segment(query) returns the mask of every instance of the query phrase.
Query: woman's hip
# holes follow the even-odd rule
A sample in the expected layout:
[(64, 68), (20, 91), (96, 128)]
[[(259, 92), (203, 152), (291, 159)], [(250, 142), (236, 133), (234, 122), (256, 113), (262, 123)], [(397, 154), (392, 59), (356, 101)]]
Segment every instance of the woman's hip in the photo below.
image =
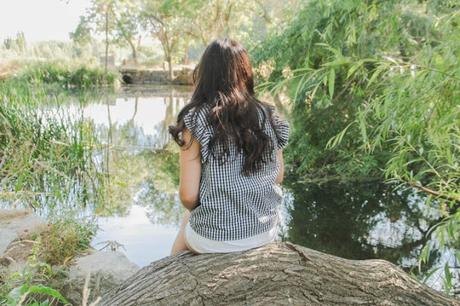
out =
[(185, 229), (185, 238), (189, 246), (197, 253), (221, 253), (236, 252), (254, 248), (262, 246), (275, 240), (277, 235), (277, 230), (276, 226), (268, 231), (246, 238), (237, 240), (223, 241), (209, 239), (195, 232), (188, 222)]

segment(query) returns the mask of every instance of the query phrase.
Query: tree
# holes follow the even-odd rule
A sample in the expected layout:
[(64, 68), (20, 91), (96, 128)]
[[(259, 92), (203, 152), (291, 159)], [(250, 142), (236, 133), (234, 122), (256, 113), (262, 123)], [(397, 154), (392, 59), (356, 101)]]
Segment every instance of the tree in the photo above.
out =
[(206, 1), (203, 0), (199, 1), (195, 1), (195, 6), (192, 13), (188, 15), (189, 19), (185, 24), (187, 27), (187, 32), (191, 36), (198, 42), (205, 46), (213, 39), (224, 36), (229, 36), (242, 41), (248, 44), (252, 44), (256, 40), (262, 39), (267, 29), (278, 24), (282, 18), (287, 16), (287, 8), (295, 7), (298, 0), (292, 0), (280, 2), (269, 0), (252, 1), (236, 0), (218, 0)]
[[(431, 205), (445, 218), (438, 224), (433, 226), (427, 234), (435, 232), (439, 242), (432, 245), (425, 245), (419, 259), (421, 265), (428, 261), (433, 248), (450, 247), (457, 251), (453, 255), (460, 259), (459, 243), (460, 239), (460, 148), (459, 144), (460, 127), (458, 55), (460, 37), (458, 7), (455, 1), (386, 1), (321, 0), (308, 2), (285, 28), (272, 34), (266, 41), (255, 49), (253, 54), (260, 71), (268, 70), (262, 88), (287, 94), (291, 102), (293, 131), (286, 157), (296, 175), (307, 177), (341, 177), (345, 180), (368, 176), (396, 183), (403, 187), (414, 187), (432, 197)], [(454, 265), (445, 265), (445, 289), (450, 291), (459, 268)]]
[(86, 11), (85, 15), (80, 17), (80, 22), (75, 31), (71, 34), (71, 38), (76, 42), (85, 44), (90, 41), (91, 37), (95, 34), (103, 34), (106, 46), (106, 60), (108, 56), (108, 51), (110, 43), (116, 43), (120, 45), (127, 44), (131, 50), (133, 60), (137, 64), (137, 51), (140, 45), (141, 39), (141, 30), (139, 6), (137, 2), (132, 0), (93, 0), (90, 7)]
[(120, 0), (115, 3), (112, 9), (113, 9), (113, 16), (115, 24), (114, 31), (115, 40), (120, 43), (124, 42), (128, 44), (131, 50), (132, 54), (133, 61), (137, 64), (138, 60), (137, 51), (140, 46), (142, 36), (140, 20), (140, 14), (139, 5), (137, 1), (125, 0)]
[(149, 30), (153, 37), (159, 40), (163, 49), (164, 58), (168, 65), (169, 79), (174, 80), (173, 67), (173, 60), (182, 50), (179, 49), (187, 34), (184, 28), (184, 18), (196, 4), (196, 1), (178, 0), (142, 0), (141, 3), (143, 20), (144, 19), (144, 27)]
[(92, 33), (103, 33), (105, 44), (105, 61), (104, 65), (106, 73), (108, 66), (108, 56), (110, 44), (113, 40), (113, 32), (116, 25), (113, 16), (113, 7), (116, 0), (93, 0), (90, 7), (86, 10), (86, 15), (80, 17), (80, 22), (75, 31), (71, 33), (71, 37), (78, 42), (84, 43), (89, 41)]
[(194, 255), (189, 252), (183, 252), (175, 256), (169, 256), (141, 269), (119, 286), (112, 289), (102, 298), (101, 305), (151, 305), (155, 304), (168, 305), (220, 305), (224, 304), (239, 305), (282, 305), (286, 304), (301, 305), (460, 305), (459, 301), (453, 299), (418, 282), (393, 264), (383, 260), (349, 260), (288, 243), (273, 243), (247, 251), (231, 253)]
[(86, 16), (80, 16), (80, 20), (75, 30), (69, 34), (70, 37), (73, 42), (79, 45), (86, 45), (91, 42), (92, 39), (91, 34), (91, 27), (90, 22)]
[[(255, 31), (260, 31), (260, 27), (264, 28), (269, 24), (276, 25), (279, 17), (283, 15), (284, 9), (273, 4), (274, 1), (267, 1), (221, 0), (143, 0), (141, 9), (146, 28), (152, 33), (153, 37), (159, 40), (162, 46), (165, 60), (168, 64), (169, 78), (173, 78), (172, 64), (182, 56), (183, 63), (188, 61), (187, 52), (189, 47), (194, 45), (205, 46), (213, 39), (225, 36), (229, 36), (250, 44), (255, 43), (251, 40)], [(298, 0), (290, 0), (288, 4), (294, 4)], [(258, 18), (259, 14), (266, 18)]]

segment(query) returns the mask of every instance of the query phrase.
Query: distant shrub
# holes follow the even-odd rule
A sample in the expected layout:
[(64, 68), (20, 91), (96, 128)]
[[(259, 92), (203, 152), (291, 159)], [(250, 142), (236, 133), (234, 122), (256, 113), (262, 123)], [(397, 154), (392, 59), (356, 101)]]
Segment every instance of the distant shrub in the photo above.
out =
[(71, 65), (48, 62), (46, 63), (36, 63), (29, 66), (22, 70), (17, 77), (19, 80), (23, 80), (35, 84), (58, 84), (64, 88), (88, 88), (102, 86), (114, 86), (118, 79), (118, 72), (110, 70), (105, 73), (104, 69), (99, 67), (79, 66), (73, 66)]

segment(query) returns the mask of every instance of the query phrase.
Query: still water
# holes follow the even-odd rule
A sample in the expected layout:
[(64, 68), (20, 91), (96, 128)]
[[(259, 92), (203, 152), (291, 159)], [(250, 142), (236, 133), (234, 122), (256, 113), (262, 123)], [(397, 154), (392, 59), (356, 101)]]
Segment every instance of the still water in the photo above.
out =
[[(168, 133), (168, 125), (173, 124), (178, 113), (190, 96), (190, 87), (163, 87), (147, 88), (125, 87), (118, 93), (83, 101), (76, 99), (65, 106), (69, 112), (92, 123), (100, 149), (94, 152), (95, 163), (102, 164), (108, 183), (104, 203), (75, 209), (96, 216), (99, 228), (91, 244), (97, 249), (115, 246), (132, 261), (142, 267), (169, 254), (184, 211), (178, 197), (178, 148), (171, 140)], [(412, 190), (396, 190), (391, 186), (376, 182), (346, 184), (334, 182), (318, 185), (299, 182), (288, 173), (284, 183), (285, 200), (280, 209), (282, 219), (278, 235), (278, 240), (286, 240), (324, 252), (351, 259), (362, 259), (379, 258), (386, 259), (398, 265), (407, 271), (417, 273), (417, 257), (427, 240), (426, 234), (430, 227), (440, 220), (440, 215), (425, 199)], [(455, 256), (449, 251), (435, 253), (431, 258), (431, 267), (443, 267), (446, 262), (455, 264)], [(441, 268), (431, 276), (427, 282), (432, 287), (440, 289)], [(422, 275), (429, 271), (423, 270)]]

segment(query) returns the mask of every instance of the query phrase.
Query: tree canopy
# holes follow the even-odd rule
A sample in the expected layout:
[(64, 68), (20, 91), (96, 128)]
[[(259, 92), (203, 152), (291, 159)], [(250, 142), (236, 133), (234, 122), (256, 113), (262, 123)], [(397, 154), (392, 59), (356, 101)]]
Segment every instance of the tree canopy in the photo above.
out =
[[(438, 208), (445, 217), (434, 229), (440, 243), (437, 247), (454, 247), (459, 258), (458, 244), (460, 240), (460, 78), (459, 50), (460, 26), (459, 4), (455, 1), (386, 1), (320, 0), (307, 2), (288, 25), (274, 33), (253, 51), (260, 77), (264, 82), (259, 88), (277, 95), (284, 94), (289, 97), (293, 132), (287, 156), (292, 170), (296, 175), (309, 178), (330, 177), (347, 180), (365, 177), (381, 177), (398, 183), (403, 187), (413, 187), (432, 197), (431, 205)], [(426, 262), (434, 245), (425, 245), (420, 255), (421, 263)], [(452, 280), (451, 267), (445, 266), (446, 280)]]

